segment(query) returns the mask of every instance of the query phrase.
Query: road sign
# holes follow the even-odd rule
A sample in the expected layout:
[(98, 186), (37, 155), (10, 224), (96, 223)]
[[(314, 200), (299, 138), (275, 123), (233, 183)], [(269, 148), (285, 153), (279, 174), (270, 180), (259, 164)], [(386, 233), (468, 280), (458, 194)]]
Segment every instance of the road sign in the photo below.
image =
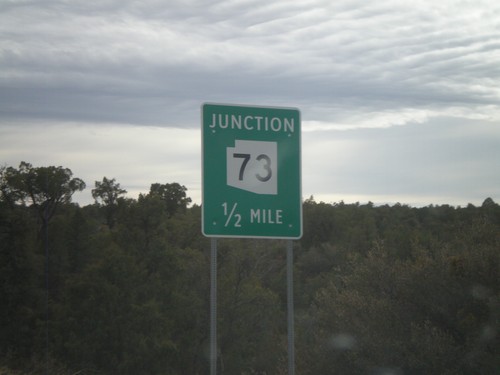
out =
[(302, 236), (301, 167), (301, 123), (299, 110), (294, 108), (242, 106), (238, 105), (204, 104), (202, 108), (203, 158), (203, 182), (202, 227), (203, 234), (210, 237), (223, 237), (280, 238), (297, 239)]

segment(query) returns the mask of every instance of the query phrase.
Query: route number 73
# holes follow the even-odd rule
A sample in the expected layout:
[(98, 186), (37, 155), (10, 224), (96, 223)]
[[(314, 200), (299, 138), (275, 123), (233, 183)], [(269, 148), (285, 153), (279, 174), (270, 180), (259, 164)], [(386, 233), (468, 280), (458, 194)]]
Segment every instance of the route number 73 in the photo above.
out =
[(235, 140), (235, 147), (228, 147), (226, 152), (227, 162), (227, 185), (254, 193), (276, 195), (277, 193), (278, 170), (277, 153), (277, 142)]
[[(268, 181), (272, 176), (271, 164), (271, 160), (267, 154), (261, 154), (256, 157), (257, 162), (258, 161), (264, 160), (263, 168), (265, 172), (265, 176), (261, 176), (260, 173), (256, 173), (255, 176), (259, 181), (264, 182)], [(243, 160), (240, 168), (239, 175), (239, 179), (241, 182), (244, 178), (245, 169), (251, 157), (251, 154), (235, 153), (234, 152), (233, 157), (238, 158), (242, 158)]]

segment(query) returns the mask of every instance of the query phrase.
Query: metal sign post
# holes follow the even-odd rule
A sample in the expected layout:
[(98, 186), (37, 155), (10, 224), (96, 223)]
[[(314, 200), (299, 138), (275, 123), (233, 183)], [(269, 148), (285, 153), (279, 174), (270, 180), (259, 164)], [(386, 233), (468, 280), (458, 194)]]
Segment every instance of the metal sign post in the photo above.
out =
[(210, 375), (216, 375), (217, 371), (217, 238), (211, 238), (211, 267), (210, 278), (211, 282), (210, 297)]
[(295, 375), (295, 350), (294, 343), (295, 339), (294, 334), (294, 316), (293, 273), (293, 244), (292, 240), (288, 240), (287, 243), (287, 309), (288, 343), (288, 375)]

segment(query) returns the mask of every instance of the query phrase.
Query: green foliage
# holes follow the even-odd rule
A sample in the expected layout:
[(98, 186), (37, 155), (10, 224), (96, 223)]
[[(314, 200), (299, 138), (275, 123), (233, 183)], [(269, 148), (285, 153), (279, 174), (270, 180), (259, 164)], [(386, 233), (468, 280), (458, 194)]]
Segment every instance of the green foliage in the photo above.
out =
[[(312, 286), (308, 291), (314, 293), (309, 314), (302, 318), (300, 335), (301, 373), (314, 374), (333, 372), (348, 374), (360, 374), (382, 372), (413, 374), (470, 374), (493, 373), (498, 366), (498, 317), (500, 312), (499, 297), (499, 255), (500, 235), (498, 217), (499, 207), (495, 205), (486, 217), (484, 210), (476, 208), (456, 209), (448, 206), (423, 208), (418, 211), (398, 206), (393, 208), (381, 207), (387, 213), (398, 217), (397, 224), (378, 226), (380, 231), (367, 254), (351, 253), (339, 257), (339, 247), (345, 246), (342, 240), (328, 251), (330, 257), (326, 256), (324, 248), (312, 249), (316, 254), (304, 253), (299, 261), (303, 283)], [(389, 231), (406, 232), (407, 236), (400, 238)], [(390, 216), (382, 216), (381, 220), (391, 220)], [(330, 260), (337, 253), (337, 263)], [(318, 261), (311, 264), (311, 257)], [(309, 270), (316, 269), (316, 276)]]
[[(22, 375), (46, 374), (208, 374), (209, 318), (209, 241), (200, 234), (201, 207), (190, 206), (185, 187), (179, 184), (152, 184), (150, 192), (135, 199), (123, 198), (124, 191), (114, 179), (104, 178), (93, 191), (97, 204), (81, 207), (70, 204), (71, 194), (85, 186), (63, 167), (35, 168), (24, 162), (18, 168), (0, 167), (0, 373)], [(311, 198), (304, 203), (304, 239), (295, 243), (296, 360), (298, 373), (309, 375), (333, 373), (350, 374), (492, 374), (498, 370), (500, 299), (500, 206), (488, 197), (480, 207), (430, 206), (416, 209), (405, 205), (376, 206), (372, 204), (318, 203)], [(284, 241), (225, 239), (218, 240), (218, 337), (220, 374), (285, 374), (287, 357), (286, 326), (286, 247)], [(40, 214), (51, 221), (46, 242), (50, 256), (47, 260), (39, 235)], [(48, 260), (50, 293), (46, 294), (45, 271)], [(105, 208), (113, 207), (111, 217)]]
[(5, 202), (0, 202), (0, 299), (1, 303), (0, 312), (0, 358), (6, 358), (7, 362), (15, 366), (21, 365), (23, 359), (32, 354), (34, 342), (42, 337), (42, 333), (37, 328), (44, 311), (44, 294), (39, 282), (43, 279), (43, 259), (37, 250), (36, 231), (29, 228), (37, 225), (26, 210), (10, 210)]
[(85, 190), (85, 184), (80, 178), (72, 178), (72, 171), (68, 168), (49, 166), (51, 167), (34, 167), (29, 163), (25, 162), (21, 162), (18, 169), (12, 167), (4, 168), (1, 174), (1, 199), (11, 205), (18, 204), (34, 207), (38, 213), (42, 223), (42, 227), (45, 227), (51, 219), (60, 205), (70, 203), (72, 195), (77, 191)]
[(120, 196), (126, 194), (126, 190), (121, 188), (119, 183), (116, 183), (116, 179), (109, 179), (104, 176), (102, 182), (98, 181), (95, 181), (95, 189), (92, 190), (92, 196), (97, 204), (101, 203), (104, 207), (105, 214), (106, 218), (106, 222), (110, 229), (114, 227), (115, 221), (115, 217), (119, 202)]
[(159, 197), (165, 204), (165, 209), (169, 216), (171, 216), (179, 212), (184, 213), (187, 207), (191, 202), (191, 198), (187, 197), (186, 193), (187, 189), (186, 187), (177, 183), (171, 183), (163, 184), (155, 183), (151, 185), (149, 195)]
[[(272, 290), (266, 285), (269, 278), (269, 273), (278, 271), (284, 264), (272, 243), (259, 241), (219, 240), (219, 282), (220, 287), (219, 298), (219, 344), (221, 367), (221, 372), (227, 374), (242, 373), (275, 373), (281, 359), (285, 354), (286, 344), (283, 340), (283, 320), (285, 316), (282, 310), (278, 293)], [(285, 279), (281, 277), (281, 288), (285, 289)]]

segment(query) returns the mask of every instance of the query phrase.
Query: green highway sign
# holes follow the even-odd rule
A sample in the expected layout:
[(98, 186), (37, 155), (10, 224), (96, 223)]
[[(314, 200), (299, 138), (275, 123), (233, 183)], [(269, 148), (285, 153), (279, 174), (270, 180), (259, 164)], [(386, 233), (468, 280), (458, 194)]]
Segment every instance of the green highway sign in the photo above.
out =
[(237, 237), (299, 239), (302, 235), (301, 166), (301, 122), (299, 110), (294, 108), (229, 105), (207, 103), (202, 105), (202, 162), (203, 174), (202, 231), (205, 236), (214, 237)]

